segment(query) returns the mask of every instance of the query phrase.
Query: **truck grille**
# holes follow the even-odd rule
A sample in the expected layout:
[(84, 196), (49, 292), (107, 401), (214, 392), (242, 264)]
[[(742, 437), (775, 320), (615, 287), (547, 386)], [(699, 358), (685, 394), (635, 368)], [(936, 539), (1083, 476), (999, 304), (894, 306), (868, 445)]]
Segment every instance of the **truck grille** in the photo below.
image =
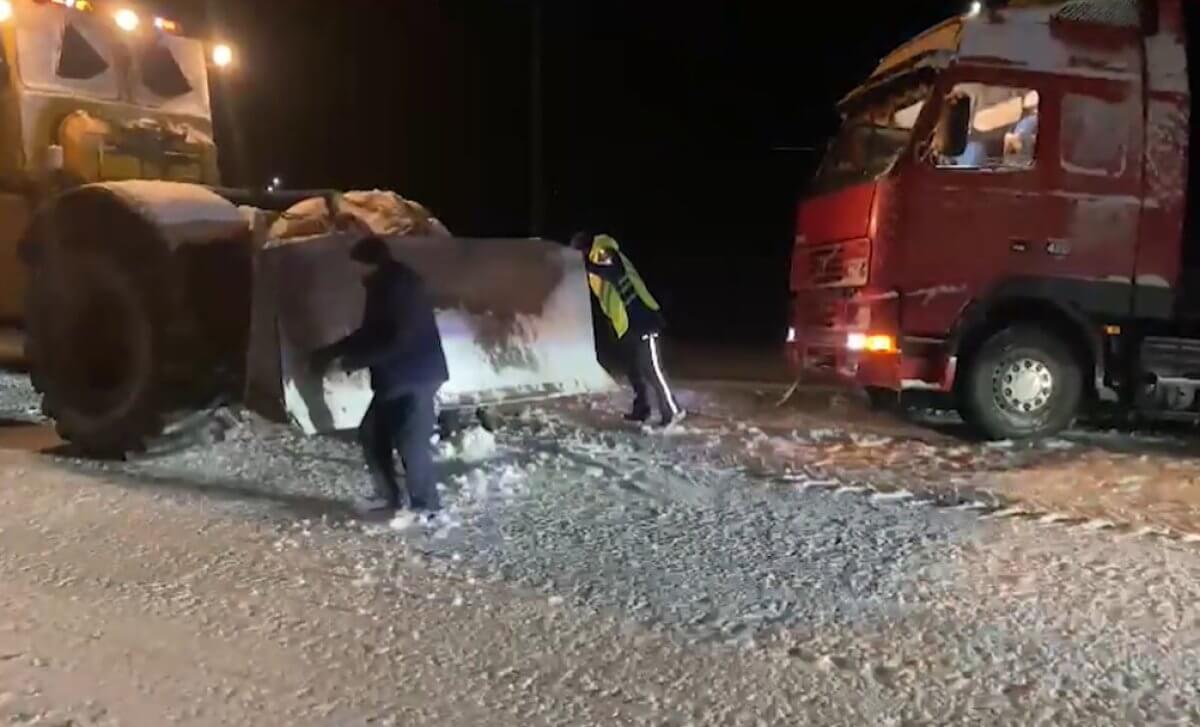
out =
[(799, 294), (794, 301), (794, 322), (799, 329), (832, 329), (845, 326), (851, 322), (847, 320), (848, 299), (854, 293), (854, 289), (835, 289), (817, 293)]
[(793, 267), (798, 288), (816, 288), (861, 286), (866, 285), (870, 250), (870, 242), (865, 240), (803, 247), (796, 249), (796, 259)]
[(802, 327), (831, 328), (835, 325), (837, 314), (837, 306), (834, 301), (819, 299), (803, 299), (797, 303), (797, 313), (796, 320)]

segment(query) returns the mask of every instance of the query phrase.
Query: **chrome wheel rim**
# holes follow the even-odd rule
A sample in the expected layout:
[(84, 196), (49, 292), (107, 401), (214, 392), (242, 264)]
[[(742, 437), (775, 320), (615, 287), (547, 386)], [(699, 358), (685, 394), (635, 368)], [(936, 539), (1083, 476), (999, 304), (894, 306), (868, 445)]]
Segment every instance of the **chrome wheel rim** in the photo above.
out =
[(995, 367), (992, 377), (992, 386), (994, 401), (1001, 410), (1012, 415), (1023, 417), (1037, 417), (1047, 410), (1053, 395), (1056, 383), (1053, 374), (1044, 361), (1023, 356), (1005, 360)]

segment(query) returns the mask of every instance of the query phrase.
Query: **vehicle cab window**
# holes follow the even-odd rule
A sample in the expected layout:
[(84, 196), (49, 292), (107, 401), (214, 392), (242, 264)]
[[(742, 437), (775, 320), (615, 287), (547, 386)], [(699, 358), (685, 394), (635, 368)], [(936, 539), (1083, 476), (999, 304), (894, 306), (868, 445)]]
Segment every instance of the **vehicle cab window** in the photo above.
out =
[(876, 179), (889, 170), (908, 146), (927, 100), (933, 92), (933, 86), (923, 75), (897, 78), (892, 84), (846, 103), (841, 109), (844, 119), (841, 129), (830, 145), (816, 176), (814, 190), (826, 193)]
[(1032, 168), (1036, 162), (1040, 97), (1035, 89), (1005, 87), (974, 83), (963, 83), (955, 85), (944, 101), (930, 160), (939, 168), (996, 171), (1012, 171)]

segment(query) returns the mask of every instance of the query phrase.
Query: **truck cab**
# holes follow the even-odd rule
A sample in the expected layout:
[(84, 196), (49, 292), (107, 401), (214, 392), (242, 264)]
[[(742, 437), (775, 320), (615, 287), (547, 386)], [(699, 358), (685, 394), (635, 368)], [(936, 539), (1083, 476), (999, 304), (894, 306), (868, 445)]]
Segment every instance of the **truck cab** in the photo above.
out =
[(874, 397), (932, 395), (950, 400), (970, 423), (990, 437), (1041, 436), (1064, 427), (1089, 404), (1105, 401), (1128, 407), (1163, 408), (1163, 383), (1188, 378), (1191, 364), (1166, 372), (1155, 369), (1156, 347), (1191, 345), (1183, 281), (1189, 260), (1184, 239), (1191, 109), (1185, 15), (1180, 0), (1138, 3), (1103, 0), (1007, 3), (950, 19), (896, 50), (840, 104), (844, 122), (798, 212), (791, 275), (793, 302), (788, 351), (800, 378), (832, 378), (866, 388)]

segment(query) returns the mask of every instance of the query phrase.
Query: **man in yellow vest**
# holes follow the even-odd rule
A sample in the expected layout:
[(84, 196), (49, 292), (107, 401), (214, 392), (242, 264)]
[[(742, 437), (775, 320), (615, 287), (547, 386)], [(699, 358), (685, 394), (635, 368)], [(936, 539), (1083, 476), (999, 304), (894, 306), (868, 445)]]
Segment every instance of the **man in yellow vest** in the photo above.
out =
[(665, 324), (661, 309), (632, 263), (621, 251), (615, 239), (609, 236), (580, 232), (573, 237), (571, 246), (584, 253), (590, 285), (625, 354), (628, 377), (635, 393), (633, 408), (625, 419), (644, 424), (651, 416), (650, 394), (652, 390), (665, 427), (682, 419), (685, 413), (677, 403), (662, 368), (659, 338)]

